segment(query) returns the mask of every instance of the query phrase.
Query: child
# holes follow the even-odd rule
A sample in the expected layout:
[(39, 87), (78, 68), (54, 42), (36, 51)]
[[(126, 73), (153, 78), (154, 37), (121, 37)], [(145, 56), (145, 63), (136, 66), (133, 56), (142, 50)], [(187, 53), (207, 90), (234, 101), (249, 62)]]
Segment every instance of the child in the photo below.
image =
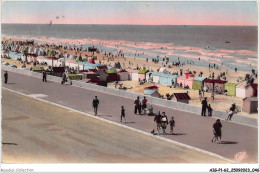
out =
[(212, 112), (213, 108), (212, 110), (210, 103), (208, 106), (208, 116), (211, 117), (212, 117)]
[(121, 106), (121, 121), (119, 122), (122, 122), (122, 116), (125, 120), (125, 124), (126, 123), (125, 112), (124, 106)]
[(170, 127), (170, 133), (173, 134), (173, 127), (175, 127), (175, 124), (174, 117), (171, 117), (171, 120), (169, 121)]

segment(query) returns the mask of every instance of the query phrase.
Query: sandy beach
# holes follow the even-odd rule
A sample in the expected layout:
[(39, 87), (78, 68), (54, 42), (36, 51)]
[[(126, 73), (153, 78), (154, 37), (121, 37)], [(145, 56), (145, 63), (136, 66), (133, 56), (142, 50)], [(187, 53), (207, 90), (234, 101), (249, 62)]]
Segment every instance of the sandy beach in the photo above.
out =
[[(93, 54), (89, 52), (81, 51), (78, 52), (70, 50), (59, 49), (54, 51), (61, 52), (66, 52), (72, 55), (82, 55), (83, 59), (87, 56), (97, 56), (96, 63), (99, 63), (107, 65), (114, 66), (116, 62), (120, 62), (121, 66), (125, 69), (129, 68), (134, 69), (137, 67), (145, 68), (151, 70), (156, 71), (162, 66), (162, 62), (155, 63), (150, 60), (146, 61), (145, 59), (129, 57), (125, 56), (126, 57), (118, 57), (105, 55), (102, 53), (95, 53)], [(236, 82), (239, 78), (243, 79), (248, 72), (240, 71), (235, 72), (235, 70), (221, 70), (217, 69), (201, 67), (190, 65), (183, 65), (185, 66), (177, 67), (175, 66), (171, 68), (167, 68), (168, 71), (172, 73), (179, 72), (181, 68), (184, 73), (189, 71), (196, 72), (197, 76), (202, 70), (203, 74), (203, 77), (207, 77), (214, 72), (216, 77), (217, 76), (224, 71), (226, 74), (227, 81), (232, 82)], [(205, 95), (208, 99), (208, 102), (214, 110), (219, 110), (228, 111), (229, 107), (234, 103), (241, 109), (243, 105), (243, 99), (238, 97), (234, 97), (222, 95), (215, 94), (215, 99), (211, 101), (211, 93), (205, 93)], [(199, 98), (199, 95), (197, 90), (178, 88), (171, 88), (165, 85), (158, 85), (159, 89), (158, 92), (165, 97), (166, 93), (173, 94), (171, 93), (188, 92), (189, 96), (191, 97), (190, 104), (201, 106), (201, 102)], [(144, 87), (150, 86), (154, 84), (139, 85), (139, 82), (133, 81), (119, 81), (126, 87), (133, 88), (128, 90), (140, 93), (144, 93)], [(7, 62), (17, 66), (19, 69), (23, 64), (17, 61), (10, 59), (2, 59), (1, 61)], [(256, 114), (250, 114), (243, 112), (239, 113), (243, 115), (252, 117), (256, 118), (259, 116)], [(114, 82), (108, 84), (108, 87), (114, 87)], [(31, 67), (34, 65), (30, 64), (26, 67)], [(258, 83), (258, 79), (256, 79), (254, 83)], [(5, 39), (2, 40), (5, 41)]]

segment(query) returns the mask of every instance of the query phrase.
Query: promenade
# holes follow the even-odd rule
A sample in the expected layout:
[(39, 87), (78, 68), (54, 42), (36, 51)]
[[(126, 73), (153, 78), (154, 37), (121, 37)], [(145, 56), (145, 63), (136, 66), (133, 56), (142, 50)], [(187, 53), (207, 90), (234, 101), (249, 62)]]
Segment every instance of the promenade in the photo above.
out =
[[(126, 114), (127, 124), (121, 123), (127, 126), (149, 133), (153, 128), (153, 117), (134, 115), (134, 100), (124, 97), (97, 92), (90, 89), (85, 89), (68, 85), (62, 85), (56, 82), (51, 82), (43, 83), (40, 78), (31, 77), (23, 75), (17, 73), (9, 72), (9, 77), (8, 84), (4, 84), (2, 80), (2, 87), (17, 91), (28, 95), (37, 94), (41, 94), (41, 99), (55, 103), (87, 113), (93, 113), (92, 100), (96, 95), (99, 98), (100, 102), (98, 113), (99, 118), (100, 117), (120, 124), (120, 107), (124, 106), (126, 110)], [(207, 117), (202, 117), (194, 114), (160, 106), (153, 105), (155, 112), (160, 111), (164, 111), (168, 117), (168, 120), (171, 116), (175, 116), (176, 126), (174, 129), (174, 135), (163, 135), (163, 137), (168, 139), (194, 147), (217, 154), (226, 158), (234, 160), (239, 152), (247, 152), (247, 157), (241, 161), (245, 163), (253, 163), (257, 162), (258, 145), (257, 128), (231, 122), (222, 121), (223, 128), (222, 129), (222, 144), (211, 143), (211, 139), (213, 135), (212, 130), (212, 126), (216, 119)], [(169, 126), (166, 131), (169, 132)]]

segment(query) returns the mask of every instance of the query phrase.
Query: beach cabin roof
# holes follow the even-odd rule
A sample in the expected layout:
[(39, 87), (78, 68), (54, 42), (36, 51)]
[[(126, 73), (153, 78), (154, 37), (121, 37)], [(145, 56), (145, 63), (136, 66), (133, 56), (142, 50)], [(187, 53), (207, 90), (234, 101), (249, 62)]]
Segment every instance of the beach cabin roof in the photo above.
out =
[(212, 84), (216, 83), (220, 84), (224, 84), (228, 81), (224, 81), (215, 79), (207, 79), (203, 82), (208, 83), (214, 83)]
[(31, 56), (35, 57), (39, 56), (36, 54), (27, 54), (27, 56)]
[(77, 61), (74, 59), (69, 59), (65, 62), (71, 63), (75, 63)]
[(106, 70), (105, 72), (108, 74), (116, 74), (118, 72), (115, 70)]
[(149, 71), (145, 69), (140, 70), (138, 73), (141, 74), (145, 74)]
[(194, 74), (189, 73), (185, 73), (186, 78), (193, 77), (194, 77)]
[(201, 82), (207, 79), (206, 77), (195, 77), (194, 80), (198, 81), (202, 81)]
[(143, 93), (146, 95), (149, 95), (155, 97), (160, 97), (160, 95), (158, 91), (154, 90), (147, 90)]
[(60, 58), (54, 57), (45, 57), (48, 59), (58, 60)]
[(243, 83), (236, 84), (238, 85), (235, 87), (240, 88), (246, 88), (250, 86), (251, 85), (246, 84), (248, 83), (243, 82)]
[(224, 84), (228, 81), (216, 80), (215, 80), (215, 83), (222, 84)]
[(153, 94), (153, 93), (157, 91), (154, 90), (147, 90), (147, 92), (146, 90), (144, 94), (149, 95)]
[(158, 89), (158, 87), (156, 86), (149, 86), (151, 87), (146, 87), (143, 89), (148, 90)]
[(225, 85), (226, 86), (236, 87), (238, 84), (236, 83), (226, 82)]
[(108, 69), (106, 65), (100, 65), (102, 66), (97, 66), (97, 69)]
[(129, 72), (124, 69), (123, 69), (119, 71), (119, 73), (124, 72)]
[(189, 97), (188, 93), (173, 93), (171, 97), (174, 97), (172, 96), (176, 97), (177, 100), (191, 100), (190, 95)]
[(139, 73), (139, 70), (127, 69), (126, 71), (130, 73)]

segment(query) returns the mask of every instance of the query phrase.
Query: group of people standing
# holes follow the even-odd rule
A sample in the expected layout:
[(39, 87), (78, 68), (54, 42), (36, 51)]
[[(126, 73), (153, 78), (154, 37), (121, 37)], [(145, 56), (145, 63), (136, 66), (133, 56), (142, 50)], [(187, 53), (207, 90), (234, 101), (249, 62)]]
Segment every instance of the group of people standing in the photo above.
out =
[(165, 113), (166, 112), (162, 112), (162, 116), (160, 113), (160, 110), (156, 116), (155, 114), (154, 121), (155, 126), (151, 133), (153, 134), (157, 134), (155, 132), (156, 129), (158, 135), (163, 134), (161, 135), (165, 135), (166, 134), (166, 130), (168, 123), (170, 126), (170, 134), (173, 134), (173, 127), (175, 127), (175, 121), (173, 115), (171, 118), (169, 122), (168, 119)]
[(206, 110), (208, 110), (208, 116), (211, 117), (212, 115), (212, 113), (213, 109), (212, 109), (210, 104), (207, 103), (207, 99), (206, 96), (202, 102), (201, 101), (202, 107), (201, 117), (202, 116), (206, 116)]
[(147, 107), (147, 100), (145, 96), (144, 97), (142, 101), (140, 101), (139, 95), (136, 100), (134, 102), (135, 107), (134, 111), (134, 115), (135, 113), (136, 115), (138, 110), (139, 115), (142, 115), (142, 110), (144, 112)]

